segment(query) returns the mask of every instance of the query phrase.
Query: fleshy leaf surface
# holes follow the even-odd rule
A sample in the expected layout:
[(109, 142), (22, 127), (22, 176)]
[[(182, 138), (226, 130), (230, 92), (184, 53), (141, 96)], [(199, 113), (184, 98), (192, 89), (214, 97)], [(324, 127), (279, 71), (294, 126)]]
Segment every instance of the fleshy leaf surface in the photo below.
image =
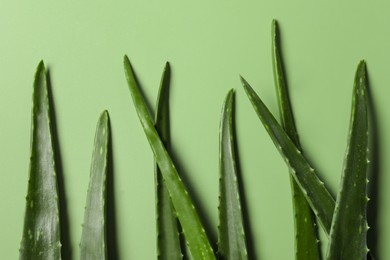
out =
[(22, 260), (33, 259), (45, 259), (52, 260), (61, 259), (60, 227), (59, 222), (59, 214), (58, 191), (55, 160), (53, 145), (53, 138), (50, 114), (50, 105), (48, 91), (48, 86), (45, 67), (42, 60), (38, 65), (33, 86), (33, 99), (30, 153), (31, 155), (30, 160), (28, 190), (26, 200), (25, 218), (19, 258)]
[(302, 154), (299, 148), (296, 146), (276, 120), (265, 105), (246, 80), (241, 77), (242, 83), (247, 95), (251, 102), (257, 114), (278, 150), (288, 166), (292, 175), (301, 189), (305, 197), (326, 233), (329, 234), (335, 205), (335, 201), (313, 169)]
[(368, 227), (367, 218), (367, 201), (368, 203), (367, 190), (368, 136), (367, 92), (366, 94), (367, 81), (365, 61), (361, 61), (358, 66), (355, 77), (353, 92), (352, 105), (348, 143), (344, 163), (340, 186), (337, 197), (335, 210), (331, 228), (327, 259), (366, 259), (368, 251), (366, 240)]
[(190, 254), (193, 259), (216, 259), (211, 246), (192, 201), (182, 182), (170, 156), (167, 151), (154, 126), (146, 105), (135, 78), (129, 59), (126, 55), (124, 58), (124, 68), (130, 92), (139, 118), (154, 155), (163, 177), (167, 189), (170, 195), (172, 203), (175, 209), (183, 231)]
[[(182, 259), (182, 255), (178, 227), (178, 222), (175, 211), (171, 202), (168, 191), (165, 186), (161, 172), (156, 162), (155, 169), (156, 199), (156, 210), (157, 218), (156, 216), (157, 230), (157, 243), (158, 259), (165, 260), (169, 260)], [(167, 150), (169, 150), (170, 144), (169, 110), (169, 96), (170, 74), (170, 68), (169, 63), (166, 63), (162, 77), (156, 106), (155, 121), (155, 127)]]
[(100, 116), (96, 128), (91, 166), (90, 179), (87, 196), (81, 240), (80, 245), (80, 259), (85, 260), (102, 260), (107, 259), (106, 226), (106, 183), (108, 167), (108, 153), (110, 136), (109, 115), (107, 111), (104, 111)]
[(218, 252), (221, 259), (229, 259), (233, 260), (244, 259), (248, 259), (245, 234), (244, 229), (237, 175), (236, 152), (235, 147), (233, 122), (234, 106), (234, 90), (230, 90), (227, 95), (223, 106), (220, 127), (220, 186), (219, 209), (218, 248)]
[[(295, 259), (309, 259), (313, 260), (320, 259), (320, 254), (316, 232), (315, 223), (315, 219), (303, 193), (301, 191), (292, 174), (289, 174), (290, 180), (293, 204), (294, 218), (295, 244)], [(280, 36), (277, 21), (273, 19), (272, 26), (272, 60), (274, 79), (279, 109), (281, 124), (292, 141), (297, 146), (298, 150), (302, 150), (300, 144), (294, 120), (290, 98), (289, 99), (286, 77), (284, 72), (283, 61), (280, 46)]]
[[(303, 193), (310, 206), (328, 237), (330, 233), (335, 206), (335, 201), (315, 172), (301, 152), (294, 144), (287, 134), (279, 124), (259, 97), (245, 79), (241, 77), (242, 83), (247, 95), (251, 102), (260, 120), (263, 124), (266, 130), (288, 166), (290, 171)], [(368, 259), (374, 259), (372, 255), (368, 253)]]

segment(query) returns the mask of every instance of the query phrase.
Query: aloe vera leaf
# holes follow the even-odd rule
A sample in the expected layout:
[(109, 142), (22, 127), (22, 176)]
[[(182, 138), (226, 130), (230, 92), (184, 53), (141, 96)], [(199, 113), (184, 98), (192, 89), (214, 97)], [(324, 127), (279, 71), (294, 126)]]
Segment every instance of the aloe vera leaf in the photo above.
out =
[(314, 170), (309, 164), (301, 152), (289, 137), (270, 112), (246, 80), (241, 77), (242, 84), (257, 114), (278, 150), (288, 166), (290, 171), (300, 188), (314, 213), (327, 234), (329, 234), (334, 210), (335, 206), (335, 202), (333, 198), (322, 182), (318, 177)]
[(189, 251), (193, 259), (216, 259), (213, 251), (195, 208), (187, 192), (169, 155), (154, 126), (145, 103), (134, 76), (133, 70), (127, 55), (124, 58), (124, 68), (131, 95), (139, 118), (156, 160), (161, 172), (167, 189), (171, 198), (172, 203), (175, 209), (184, 234)]
[(110, 134), (109, 121), (109, 115), (107, 111), (104, 111), (100, 116), (97, 125), (95, 134), (90, 175), (90, 180), (87, 195), (83, 226), (80, 245), (80, 259), (86, 260), (107, 259), (106, 234), (106, 183), (108, 164), (108, 151)]
[[(320, 253), (318, 245), (318, 240), (316, 235), (315, 220), (304, 195), (292, 175), (290, 174), (290, 180), (293, 204), (294, 218), (295, 242), (295, 259), (320, 259)], [(287, 84), (284, 72), (283, 63), (280, 47), (280, 38), (277, 21), (273, 19), (272, 26), (272, 60), (274, 79), (277, 95), (281, 123), (285, 131), (300, 151), (301, 149), (293, 115), (291, 103), (289, 98)]]
[(237, 178), (236, 154), (234, 142), (233, 116), (234, 96), (234, 91), (233, 89), (228, 92), (223, 106), (220, 127), (220, 182), (219, 211), (218, 242), (218, 252), (222, 260), (223, 259), (248, 259), (246, 243), (241, 206)]
[(368, 140), (367, 96), (366, 89), (367, 83), (365, 62), (361, 61), (358, 66), (355, 77), (354, 83), (350, 124), (348, 141), (341, 180), (340, 188), (338, 192), (328, 247), (327, 259), (366, 259), (368, 251), (366, 238), (368, 227), (366, 214), (368, 201), (367, 190)]
[(53, 138), (50, 114), (50, 107), (46, 74), (44, 63), (41, 61), (37, 68), (33, 88), (33, 103), (32, 114), (31, 141), (30, 145), (31, 153), (29, 171), (28, 191), (27, 193), (24, 225), (20, 251), (20, 259), (61, 259), (61, 249), (60, 234), (59, 215), (58, 190), (55, 161), (53, 145)]
[[(165, 186), (159, 167), (156, 162), (155, 169), (156, 197), (156, 211), (157, 219), (156, 217), (157, 229), (157, 247), (158, 259), (167, 260), (182, 259), (182, 254), (181, 250), (177, 216), (170, 199), (169, 194)], [(155, 121), (155, 127), (166, 148), (169, 149), (170, 144), (169, 111), (169, 95), (170, 73), (170, 68), (169, 63), (166, 63), (162, 77), (156, 106)]]

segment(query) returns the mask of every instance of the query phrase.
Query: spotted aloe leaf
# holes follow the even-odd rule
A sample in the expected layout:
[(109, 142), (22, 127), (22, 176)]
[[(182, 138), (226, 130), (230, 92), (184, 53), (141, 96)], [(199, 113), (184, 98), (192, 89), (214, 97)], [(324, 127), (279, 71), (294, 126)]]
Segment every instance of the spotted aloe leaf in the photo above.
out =
[(367, 103), (367, 94), (366, 92), (367, 82), (365, 62), (361, 60), (356, 72), (353, 93), (351, 118), (350, 121), (349, 138), (344, 163), (340, 187), (337, 197), (335, 210), (331, 228), (327, 259), (366, 259), (368, 251), (366, 238), (368, 227), (366, 215), (368, 198), (367, 195), (367, 168), (368, 160), (367, 156), (368, 144), (368, 126)]
[(248, 259), (241, 206), (237, 176), (236, 154), (235, 147), (233, 121), (234, 90), (230, 90), (227, 95), (223, 106), (220, 127), (220, 190), (219, 205), (218, 252), (222, 260), (223, 259)]
[[(177, 216), (170, 199), (168, 191), (165, 186), (161, 172), (157, 164), (156, 163), (155, 170), (156, 196), (156, 211), (157, 219), (156, 217), (157, 229), (157, 243), (158, 259), (165, 260), (169, 260), (182, 259), (182, 255), (179, 236)], [(166, 148), (169, 149), (170, 143), (169, 112), (169, 96), (170, 74), (170, 66), (167, 62), (162, 77), (156, 106), (155, 121), (155, 127)]]
[(100, 116), (97, 124), (94, 142), (91, 167), (89, 187), (88, 188), (84, 219), (80, 245), (80, 259), (89, 260), (107, 259), (106, 234), (106, 184), (108, 164), (108, 154), (110, 133), (109, 122), (109, 115), (107, 111), (104, 111)]
[[(320, 253), (317, 240), (315, 225), (315, 220), (304, 195), (292, 175), (290, 174), (290, 178), (294, 216), (295, 240), (295, 259), (320, 259)], [(301, 149), (293, 115), (291, 103), (289, 98), (287, 84), (283, 66), (283, 62), (280, 47), (280, 39), (277, 21), (273, 19), (272, 26), (272, 61), (274, 78), (277, 95), (281, 124), (293, 143), (294, 143), (299, 150)]]
[(193, 259), (215, 259), (215, 256), (204, 229), (201, 223), (192, 201), (181, 180), (171, 158), (167, 151), (154, 126), (146, 105), (137, 83), (135, 79), (133, 70), (127, 55), (124, 58), (124, 68), (129, 88), (137, 113), (158, 165), (162, 175), (173, 205), (175, 209), (185, 237), (189, 251)]
[(20, 259), (61, 259), (61, 251), (60, 234), (58, 192), (55, 159), (53, 145), (53, 137), (50, 112), (50, 102), (48, 92), (48, 86), (45, 67), (42, 60), (38, 65), (33, 86), (33, 102), (32, 115), (31, 138), (30, 148), (31, 152), (29, 172), (28, 190), (26, 200), (25, 218), (24, 222), (23, 235), (20, 250)]
[(305, 197), (326, 233), (329, 234), (335, 205), (335, 201), (313, 169), (302, 154), (300, 149), (298, 148), (279, 124), (259, 97), (245, 79), (241, 77), (241, 80), (245, 90), (256, 112), (275, 145), (284, 159), (289, 168), (290, 172), (301, 189)]

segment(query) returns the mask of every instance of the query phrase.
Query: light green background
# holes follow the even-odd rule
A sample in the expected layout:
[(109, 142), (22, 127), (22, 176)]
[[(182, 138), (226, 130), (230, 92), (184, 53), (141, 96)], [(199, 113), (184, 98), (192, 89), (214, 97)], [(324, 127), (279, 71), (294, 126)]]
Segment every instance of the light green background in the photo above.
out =
[(382, 1), (329, 1), (325, 4), (312, 1), (259, 1), (255, 2), (215, 1), (188, 4), (181, 1), (128, 1), (120, 3), (96, 1), (2, 1), (0, 12), (0, 163), (1, 167), (0, 182), (0, 259), (16, 259), (21, 238), (28, 169), (32, 82), (36, 66), (41, 58), (45, 61), (51, 75), (69, 218), (70, 247), (74, 260), (79, 258), (79, 243), (96, 120), (103, 109), (108, 109), (111, 115), (115, 174), (115, 189), (119, 259), (156, 259), (155, 236), (153, 158), (135, 112), (125, 80), (122, 63), (123, 54), (129, 55), (149, 102), (154, 105), (163, 66), (168, 59), (172, 67), (171, 108), (173, 147), (192, 195), (196, 197), (210, 236), (215, 241), (217, 227), (218, 165), (218, 133), (220, 112), (224, 96), (230, 88), (236, 88), (237, 128), (242, 175), (255, 251), (258, 259), (293, 259), (293, 229), (289, 179), (284, 164), (256, 116), (242, 89), (238, 75), (244, 75), (276, 115), (277, 111), (271, 64), (270, 37), (271, 19), (276, 18), (280, 22), (284, 55), (293, 106), (303, 148), (334, 195), (338, 186), (346, 143), (354, 71), (359, 60), (363, 58), (367, 61), (370, 80), (370, 91), (374, 100), (378, 127), (380, 175), (379, 190), (378, 259), (390, 259), (390, 209), (388, 199), (390, 195), (390, 165), (386, 159), (390, 152), (389, 122), (390, 68), (390, 5)]

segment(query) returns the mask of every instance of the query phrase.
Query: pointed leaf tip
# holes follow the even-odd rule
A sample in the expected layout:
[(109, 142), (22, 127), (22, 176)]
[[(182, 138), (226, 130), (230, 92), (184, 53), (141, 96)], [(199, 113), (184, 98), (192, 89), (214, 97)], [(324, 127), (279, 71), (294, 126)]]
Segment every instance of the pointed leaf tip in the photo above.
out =
[[(181, 244), (178, 225), (178, 220), (167, 189), (162, 177), (161, 172), (157, 164), (156, 163), (155, 171), (156, 217), (157, 244), (158, 258), (159, 260), (163, 260), (167, 259), (172, 260), (182, 260), (182, 255)], [(161, 139), (169, 152), (170, 143), (169, 107), (170, 68), (169, 67), (169, 62), (166, 62), (160, 83), (155, 112), (155, 127)]]
[(228, 92), (227, 96), (226, 97), (224, 107), (227, 108), (232, 107), (233, 105), (235, 93), (235, 90), (234, 89), (230, 89)]
[(361, 60), (358, 65), (357, 71), (358, 73), (356, 74), (360, 75), (364, 75), (365, 77), (366, 71), (366, 64), (365, 60)]
[(100, 116), (100, 120), (104, 120), (105, 121), (109, 120), (109, 114), (108, 110), (103, 110), (103, 111)]
[(223, 105), (220, 126), (220, 190), (218, 212), (219, 210), (218, 243), (218, 252), (222, 260), (223, 259), (239, 259), (243, 260), (247, 259), (246, 241), (244, 231), (241, 207), (237, 179), (236, 156), (235, 157), (236, 151), (234, 145), (234, 129), (233, 125), (234, 115), (234, 89), (231, 89), (227, 94)]
[(42, 60), (39, 61), (38, 67), (40, 68), (44, 67), (43, 68), (45, 67), (43, 58)]
[(354, 86), (357, 92), (358, 91), (364, 96), (365, 96), (367, 85), (367, 77), (366, 64), (364, 60), (361, 60), (358, 65), (356, 72)]
[(102, 113), (104, 116), (108, 116), (109, 114), (107, 109), (106, 109), (105, 110), (104, 109)]
[(272, 22), (272, 34), (274, 35), (276, 30), (278, 26), (278, 23), (276, 19), (273, 19)]
[(96, 128), (90, 173), (90, 177), (84, 214), (84, 223), (80, 243), (80, 259), (107, 259), (106, 234), (106, 183), (108, 167), (110, 163), (108, 153), (110, 140), (109, 135), (110, 131), (107, 110), (104, 110), (99, 117)]
[[(170, 75), (171, 71), (170, 67), (170, 63), (167, 61), (165, 64), (163, 72), (163, 75), (162, 80), (168, 80), (169, 83), (170, 80)], [(161, 82), (160, 84), (162, 84)]]
[(229, 96), (234, 96), (235, 92), (235, 89), (233, 88), (229, 90), (228, 95)]
[(256, 93), (254, 91), (248, 83), (243, 82), (243, 86), (250, 101), (261, 122), (262, 122), (275, 145), (281, 154), (286, 160), (291, 172), (303, 191), (306, 198), (318, 218), (320, 223), (324, 228), (327, 233), (329, 232), (335, 204), (334, 200), (313, 169), (299, 150), (291, 140)]
[(131, 68), (131, 64), (129, 59), (127, 55), (124, 55), (123, 61), (124, 63), (125, 68), (126, 66), (130, 66)]
[(144, 131), (154, 154), (157, 163), (160, 169), (171, 198), (172, 203), (176, 211), (179, 212), (178, 218), (182, 226), (185, 237), (188, 242), (188, 247), (192, 257), (195, 259), (206, 259), (215, 260), (215, 256), (209, 241), (197, 213), (194, 208), (193, 204), (184, 186), (172, 161), (172, 160), (154, 126), (154, 124), (148, 112), (147, 106), (136, 81), (127, 56), (124, 57), (124, 67), (127, 81), (134, 105)]
[(341, 183), (337, 197), (336, 206), (333, 217), (328, 248), (327, 259), (366, 259), (367, 255), (366, 247), (367, 225), (367, 169), (368, 127), (367, 95), (365, 95), (366, 81), (365, 61), (361, 61), (358, 66), (355, 77), (352, 104), (351, 115), (347, 147), (341, 179)]
[(45, 65), (43, 60), (41, 60), (38, 64), (36, 71), (36, 76), (40, 74), (42, 74), (46, 75), (46, 70)]
[(244, 85), (248, 85), (248, 83), (244, 78), (243, 76), (239, 75), (241, 83)]
[(32, 103), (33, 101), (31, 124), (29, 177), (26, 201), (25, 216), (22, 241), (20, 247), (20, 255), (19, 259), (60, 259), (61, 255), (60, 230), (59, 217), (57, 179), (56, 175), (55, 158), (52, 138), (53, 134), (51, 122), (50, 103), (50, 97), (48, 94), (46, 73), (43, 61), (40, 61), (36, 70), (33, 87)]

